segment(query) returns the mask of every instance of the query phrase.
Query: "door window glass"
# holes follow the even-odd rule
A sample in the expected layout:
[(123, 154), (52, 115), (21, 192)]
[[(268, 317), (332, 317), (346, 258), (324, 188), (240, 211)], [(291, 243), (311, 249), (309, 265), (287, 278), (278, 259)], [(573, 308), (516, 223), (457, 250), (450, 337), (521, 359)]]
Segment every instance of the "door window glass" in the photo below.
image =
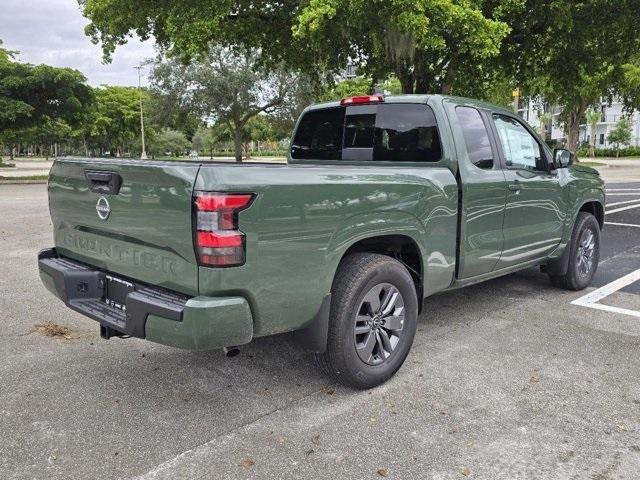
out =
[(483, 169), (492, 169), (494, 164), (493, 155), (488, 133), (479, 111), (474, 108), (468, 107), (457, 107), (456, 110), (457, 117), (463, 132), (469, 159), (477, 167)]
[(544, 162), (540, 146), (537, 141), (520, 122), (510, 117), (503, 115), (494, 115), (494, 119), (499, 138), (501, 142), (502, 148), (507, 166), (512, 167), (523, 168), (531, 170), (545, 170)]

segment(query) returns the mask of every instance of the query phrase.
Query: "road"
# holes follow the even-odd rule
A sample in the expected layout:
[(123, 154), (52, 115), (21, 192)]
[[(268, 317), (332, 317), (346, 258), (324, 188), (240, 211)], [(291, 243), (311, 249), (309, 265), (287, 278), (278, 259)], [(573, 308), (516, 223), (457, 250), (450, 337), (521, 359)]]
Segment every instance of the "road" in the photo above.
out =
[[(335, 385), (318, 373), (308, 355), (281, 337), (258, 339), (229, 360), (220, 352), (199, 353), (182, 351), (133, 339), (100, 340), (96, 323), (68, 310), (41, 287), (35, 262), (36, 251), (51, 245), (51, 231), (44, 185), (0, 186), (0, 245), (3, 256), (0, 271), (0, 353), (0, 477), (13, 479), (56, 478), (302, 478), (407, 479), (636, 478), (640, 469), (640, 317), (570, 303), (640, 268), (640, 183), (610, 185), (600, 268), (593, 287), (586, 292), (567, 292), (552, 288), (544, 274), (532, 269), (462, 290), (434, 296), (426, 301), (412, 352), (399, 374), (386, 384), (369, 392), (355, 392)], [(599, 304), (640, 311), (637, 281), (599, 300)], [(71, 328), (70, 339), (49, 338), (32, 331), (36, 324), (49, 320)]]

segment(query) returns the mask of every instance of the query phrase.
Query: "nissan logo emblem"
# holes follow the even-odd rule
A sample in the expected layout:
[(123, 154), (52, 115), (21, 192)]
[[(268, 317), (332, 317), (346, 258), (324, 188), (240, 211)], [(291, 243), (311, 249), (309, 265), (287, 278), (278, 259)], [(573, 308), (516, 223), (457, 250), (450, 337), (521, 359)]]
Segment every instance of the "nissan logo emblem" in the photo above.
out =
[(95, 208), (98, 216), (102, 220), (107, 220), (110, 214), (111, 210), (110, 205), (106, 197), (101, 196), (98, 200)]

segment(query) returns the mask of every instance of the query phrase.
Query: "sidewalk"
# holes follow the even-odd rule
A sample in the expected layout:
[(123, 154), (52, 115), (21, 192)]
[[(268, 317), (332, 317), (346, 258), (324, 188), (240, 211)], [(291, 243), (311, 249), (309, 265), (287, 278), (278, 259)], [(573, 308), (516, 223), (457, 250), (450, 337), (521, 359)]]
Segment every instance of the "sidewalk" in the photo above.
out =
[(0, 177), (8, 178), (25, 177), (48, 175), (50, 169), (54, 161), (25, 161), (19, 160), (11, 161), (7, 160), (7, 163), (14, 163), (16, 167), (4, 168), (0, 168)]
[(640, 159), (618, 159), (598, 158), (592, 159), (583, 157), (582, 162), (595, 162), (605, 165), (601, 167), (594, 167), (599, 171), (602, 178), (608, 183), (640, 181)]

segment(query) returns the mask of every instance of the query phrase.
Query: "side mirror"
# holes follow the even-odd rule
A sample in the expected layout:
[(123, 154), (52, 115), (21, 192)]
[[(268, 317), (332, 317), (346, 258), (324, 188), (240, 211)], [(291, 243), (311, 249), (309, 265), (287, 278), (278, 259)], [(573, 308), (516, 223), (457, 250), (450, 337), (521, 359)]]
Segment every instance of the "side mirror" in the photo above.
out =
[(569, 166), (574, 163), (575, 155), (570, 151), (566, 149), (554, 149), (554, 164), (555, 168), (565, 168)]

